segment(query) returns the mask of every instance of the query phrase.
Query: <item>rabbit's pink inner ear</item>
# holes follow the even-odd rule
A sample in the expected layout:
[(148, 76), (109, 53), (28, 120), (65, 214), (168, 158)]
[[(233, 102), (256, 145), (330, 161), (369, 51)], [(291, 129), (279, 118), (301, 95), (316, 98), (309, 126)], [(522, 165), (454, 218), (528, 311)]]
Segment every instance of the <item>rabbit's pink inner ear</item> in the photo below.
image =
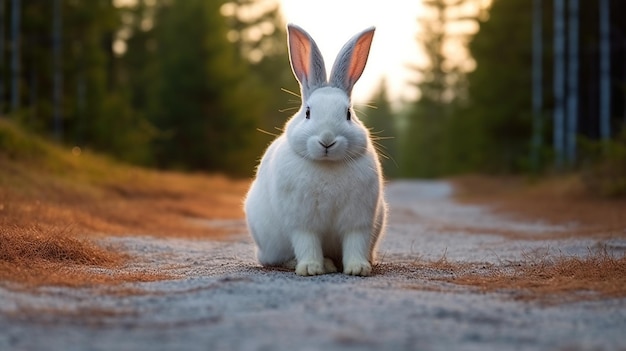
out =
[(350, 62), (350, 66), (348, 67), (347, 78), (352, 86), (359, 79), (363, 72), (367, 61), (371, 45), (373, 38), (374, 32), (373, 30), (365, 33), (359, 38), (355, 44)]
[(289, 36), (289, 48), (292, 66), (296, 75), (300, 79), (301, 83), (306, 78), (309, 73), (311, 52), (311, 44), (308, 38), (302, 33), (297, 30), (292, 30), (290, 27)]

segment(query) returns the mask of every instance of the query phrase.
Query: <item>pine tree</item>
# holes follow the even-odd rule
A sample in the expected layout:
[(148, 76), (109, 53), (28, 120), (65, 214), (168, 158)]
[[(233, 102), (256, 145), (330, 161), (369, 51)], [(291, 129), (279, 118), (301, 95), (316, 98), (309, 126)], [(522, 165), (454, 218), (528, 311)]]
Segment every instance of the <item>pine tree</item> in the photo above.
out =
[(398, 177), (400, 170), (396, 160), (397, 156), (397, 140), (396, 116), (391, 107), (388, 96), (385, 80), (382, 80), (379, 87), (374, 94), (372, 101), (370, 110), (360, 106), (357, 107), (359, 117), (369, 130), (379, 154), (384, 173), (387, 178)]
[(246, 67), (236, 59), (236, 52), (227, 39), (227, 26), (224, 19), (219, 13), (221, 3), (198, 0), (184, 0), (161, 5), (155, 17), (155, 30), (156, 48), (154, 58), (157, 65), (150, 95), (149, 115), (156, 127), (165, 134), (155, 143), (157, 161), (161, 166), (213, 170), (229, 170), (234, 173), (253, 169), (253, 159), (248, 163), (240, 159), (254, 131), (254, 119), (257, 114), (254, 110), (259, 103), (254, 90), (247, 89)]
[(428, 59), (428, 64), (423, 67), (415, 67), (421, 78), (417, 85), (420, 92), (420, 99), (415, 103), (408, 119), (408, 127), (403, 136), (401, 166), (404, 176), (419, 177), (434, 177), (459, 170), (460, 166), (454, 159), (455, 147), (449, 143), (457, 143), (458, 139), (451, 135), (450, 126), (454, 127), (454, 117), (456, 105), (466, 97), (465, 68), (445, 53), (445, 47), (453, 39), (458, 40), (460, 34), (449, 31), (449, 25), (469, 19), (450, 14), (462, 6), (467, 0), (429, 0), (424, 2), (426, 15), (420, 18), (422, 30), (418, 38)]
[[(265, 103), (262, 109), (262, 116), (258, 128), (271, 133), (275, 133), (277, 128), (281, 128), (290, 115), (301, 105), (299, 99), (287, 92), (298, 92), (299, 88), (290, 68), (288, 59), (286, 26), (280, 14), (278, 4), (271, 0), (234, 0), (226, 3), (222, 8), (229, 24), (228, 38), (237, 48), (239, 58), (249, 65), (249, 76), (256, 83)], [(267, 142), (269, 137), (262, 134), (261, 139)]]
[[(476, 70), (468, 75), (470, 103), (464, 114), (473, 128), (473, 137), (465, 147), (478, 157), (472, 167), (477, 170), (487, 170), (497, 172), (516, 172), (529, 169), (529, 154), (532, 135), (532, 118), (533, 114), (531, 101), (532, 83), (532, 2), (523, 0), (508, 0), (506, 1), (495, 1), (490, 11), (489, 19), (481, 24), (480, 32), (475, 36), (470, 45), (470, 50), (477, 63)], [(545, 3), (543, 13), (549, 13), (549, 4)]]

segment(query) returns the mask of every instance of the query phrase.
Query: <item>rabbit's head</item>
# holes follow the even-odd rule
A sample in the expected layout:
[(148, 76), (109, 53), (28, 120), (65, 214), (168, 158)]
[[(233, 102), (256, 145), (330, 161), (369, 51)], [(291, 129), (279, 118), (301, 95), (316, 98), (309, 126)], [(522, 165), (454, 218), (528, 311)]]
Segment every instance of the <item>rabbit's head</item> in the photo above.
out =
[(351, 96), (352, 88), (363, 72), (366, 64), (375, 28), (370, 28), (356, 35), (344, 45), (337, 57), (328, 80), (322, 55), (313, 39), (300, 27), (289, 24), (288, 28), (290, 61), (293, 72), (301, 87), (302, 106), (286, 125), (286, 135), (292, 149), (301, 157), (318, 161), (349, 161), (359, 157), (367, 152), (369, 133), (355, 114), (351, 104)]

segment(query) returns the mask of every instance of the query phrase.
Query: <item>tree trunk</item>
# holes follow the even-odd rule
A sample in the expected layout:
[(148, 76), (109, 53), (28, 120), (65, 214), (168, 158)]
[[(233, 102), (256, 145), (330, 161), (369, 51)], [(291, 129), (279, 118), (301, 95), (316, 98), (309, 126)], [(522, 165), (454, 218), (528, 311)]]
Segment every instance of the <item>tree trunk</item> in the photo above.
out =
[(531, 144), (531, 158), (530, 156), (532, 170), (536, 172), (540, 166), (539, 156), (542, 144), (542, 109), (543, 101), (542, 78), (543, 74), (542, 69), (542, 58), (543, 54), (542, 39), (542, 0), (533, 0), (533, 19), (532, 23), (533, 29), (533, 37), (532, 42), (533, 46), (532, 55), (532, 96), (533, 118), (533, 132)]
[(554, 55), (554, 77), (553, 81), (554, 101), (554, 118), (553, 139), (555, 159), (555, 167), (559, 170), (563, 165), (564, 137), (564, 104), (565, 68), (564, 64), (565, 48), (565, 34), (564, 11), (564, 0), (554, 0), (554, 41), (553, 45)]
[(599, 17), (600, 49), (600, 102), (599, 106), (600, 126), (600, 139), (607, 142), (611, 136), (610, 116), (611, 94), (611, 79), (610, 74), (611, 68), (610, 55), (611, 57), (610, 38), (610, 27), (609, 0), (599, 0)]
[(62, 0), (54, 0), (52, 41), (53, 45), (53, 68), (54, 72), (53, 85), (53, 109), (54, 131), (54, 136), (57, 141), (61, 140), (63, 135), (61, 115), (62, 107), (62, 81), (63, 77), (61, 59), (61, 39), (62, 19), (61, 14), (62, 4)]
[(20, 13), (21, 5), (20, 0), (12, 0), (12, 35), (11, 33), (12, 41), (12, 53), (11, 70), (12, 74), (11, 97), (11, 112), (15, 113), (19, 109), (20, 97), (20, 88), (19, 84), (20, 78), (20, 63), (19, 59), (20, 55), (20, 19), (21, 15)]
[(568, 67), (567, 112), (567, 128), (566, 147), (567, 149), (566, 154), (568, 165), (575, 165), (577, 154), (576, 146), (578, 130), (578, 94), (579, 56), (579, 0), (569, 0), (568, 46)]
[(4, 116), (5, 98), (4, 94), (5, 82), (6, 78), (5, 78), (4, 55), (5, 57), (5, 4), (4, 0), (0, 0), (0, 117)]

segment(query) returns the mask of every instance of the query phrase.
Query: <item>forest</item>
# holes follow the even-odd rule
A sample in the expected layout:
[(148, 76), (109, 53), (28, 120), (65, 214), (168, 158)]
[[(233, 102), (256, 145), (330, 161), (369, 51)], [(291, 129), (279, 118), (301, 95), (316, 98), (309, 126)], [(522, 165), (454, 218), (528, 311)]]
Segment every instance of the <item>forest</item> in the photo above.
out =
[[(235, 176), (251, 176), (259, 155), (299, 104), (299, 98), (288, 93), (299, 91), (288, 64), (285, 25), (278, 2), (270, 0), (142, 0), (132, 1), (98, 0), (0, 0), (0, 117), (79, 151), (93, 150), (133, 164), (164, 169), (226, 173)], [(371, 100), (372, 109), (361, 116), (376, 138), (387, 178), (414, 177), (431, 178), (470, 173), (539, 175), (579, 171), (592, 189), (606, 195), (626, 195), (626, 23), (618, 17), (626, 11), (626, 3), (620, 0), (494, 0), (474, 18), (460, 17), (454, 9), (474, 0), (422, 0), (427, 11), (416, 18), (422, 29), (414, 40), (428, 58), (428, 65), (410, 65), (419, 78), (413, 83), (420, 93), (417, 99), (392, 108), (383, 81)], [(475, 65), (469, 69), (456, 63), (446, 52), (447, 45), (454, 40), (465, 43)], [(459, 34), (451, 30), (458, 21), (474, 21), (480, 29), (474, 34)]]

